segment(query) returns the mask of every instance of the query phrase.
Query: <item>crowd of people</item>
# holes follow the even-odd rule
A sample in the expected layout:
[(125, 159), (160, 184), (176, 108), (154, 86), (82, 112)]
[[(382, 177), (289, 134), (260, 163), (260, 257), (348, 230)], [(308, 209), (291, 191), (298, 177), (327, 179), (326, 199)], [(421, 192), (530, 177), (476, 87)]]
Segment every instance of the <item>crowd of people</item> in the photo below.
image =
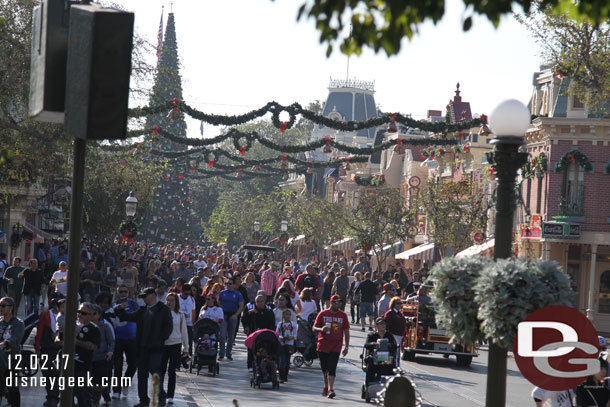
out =
[[(138, 376), (139, 406), (148, 406), (150, 402), (147, 385), (148, 374), (159, 374), (160, 380), (159, 405), (172, 404), (175, 392), (177, 369), (187, 367), (193, 352), (193, 325), (198, 319), (207, 318), (217, 322), (220, 327), (218, 360), (232, 360), (236, 335), (241, 327), (246, 336), (264, 328), (277, 332), (281, 346), (279, 372), (281, 383), (288, 380), (290, 361), (299, 327), (297, 319), (306, 321), (315, 316), (312, 329), (317, 335), (317, 349), (324, 377), (323, 395), (332, 398), (335, 394), (333, 387), (339, 355), (348, 353), (350, 319), (344, 311), (349, 301), (352, 325), (359, 322), (365, 332), (367, 316), (370, 331), (380, 324), (374, 322), (379, 314), (396, 341), (404, 329), (392, 313), (398, 311), (402, 299), (416, 290), (419, 278), (427, 273), (427, 265), (417, 272), (392, 266), (383, 272), (372, 273), (368, 257), (348, 259), (340, 255), (329, 259), (305, 258), (274, 259), (272, 254), (247, 251), (231, 253), (225, 249), (208, 246), (138, 244), (97, 247), (84, 239), (80, 256), (79, 306), (76, 335), (75, 376), (92, 375), (95, 386), (74, 388), (74, 394), (79, 406), (86, 407), (126, 396), (130, 390), (123, 379)], [(68, 272), (68, 255), (63, 242), (54, 241), (38, 248), (25, 268), (20, 257), (12, 257), (10, 267), (4, 254), (0, 259), (0, 287), (3, 297), (0, 301), (0, 334), (5, 333), (1, 346), (11, 346), (8, 355), (18, 353), (23, 335), (23, 322), (18, 316), (21, 300), (25, 301), (22, 317), (32, 314), (40, 315), (35, 341), (35, 351), (53, 361), (60, 354), (63, 342)], [(45, 406), (58, 406), (59, 392), (57, 386), (47, 385)], [(19, 406), (19, 388), (15, 387), (0, 389), (11, 406)], [(254, 353), (248, 351), (248, 369), (254, 370)], [(48, 377), (60, 375), (57, 368), (41, 372)], [(103, 377), (115, 377), (114, 386), (103, 385)]]

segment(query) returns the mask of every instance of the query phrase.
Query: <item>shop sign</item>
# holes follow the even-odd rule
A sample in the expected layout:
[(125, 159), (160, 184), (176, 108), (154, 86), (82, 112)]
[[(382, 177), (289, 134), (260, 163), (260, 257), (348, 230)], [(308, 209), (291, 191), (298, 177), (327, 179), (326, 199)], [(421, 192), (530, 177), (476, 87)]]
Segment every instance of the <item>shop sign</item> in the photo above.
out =
[(541, 238), (542, 234), (542, 229), (541, 227), (542, 223), (540, 215), (532, 215), (531, 220), (531, 225), (523, 224), (521, 228), (521, 238), (532, 238), (537, 239)]
[(579, 238), (581, 230), (581, 225), (577, 224), (561, 222), (542, 222), (542, 237), (547, 238)]

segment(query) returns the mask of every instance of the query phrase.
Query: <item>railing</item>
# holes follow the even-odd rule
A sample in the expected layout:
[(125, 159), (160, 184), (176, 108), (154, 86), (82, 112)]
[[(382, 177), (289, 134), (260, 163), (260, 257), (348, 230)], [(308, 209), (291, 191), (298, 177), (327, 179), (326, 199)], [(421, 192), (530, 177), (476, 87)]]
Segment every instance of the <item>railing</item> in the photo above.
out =
[(375, 81), (362, 81), (355, 79), (349, 79), (343, 80), (330, 78), (329, 88), (353, 88), (366, 90), (370, 91), (374, 91)]
[(560, 211), (561, 215), (584, 216), (584, 185), (582, 184), (579, 185), (576, 191), (567, 191), (564, 183), (564, 185), (560, 201)]

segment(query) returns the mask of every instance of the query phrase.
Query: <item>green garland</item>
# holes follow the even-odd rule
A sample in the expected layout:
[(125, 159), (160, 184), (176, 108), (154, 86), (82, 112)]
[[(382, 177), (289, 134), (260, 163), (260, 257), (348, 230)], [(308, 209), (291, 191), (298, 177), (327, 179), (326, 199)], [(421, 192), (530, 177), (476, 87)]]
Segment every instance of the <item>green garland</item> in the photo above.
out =
[[(195, 119), (214, 125), (236, 126), (260, 118), (266, 114), (271, 112), (273, 125), (282, 133), (293, 126), (296, 121), (296, 116), (300, 115), (316, 124), (343, 131), (355, 131), (379, 126), (390, 123), (399, 123), (411, 128), (415, 128), (429, 132), (446, 134), (478, 126), (482, 123), (481, 119), (476, 119), (455, 123), (419, 121), (398, 113), (386, 113), (379, 117), (361, 121), (340, 121), (334, 120), (304, 108), (298, 103), (284, 106), (276, 102), (270, 102), (260, 108), (245, 114), (236, 116), (207, 114), (193, 108), (181, 100), (175, 99), (156, 106), (147, 106), (129, 110), (129, 116), (134, 118), (146, 116), (157, 113), (163, 113), (170, 109), (180, 110)], [(279, 117), (282, 112), (286, 112), (289, 116), (289, 121), (285, 122), (280, 121)]]
[(354, 180), (358, 185), (363, 186), (377, 186), (384, 185), (385, 183), (385, 178), (383, 174), (379, 174), (381, 175), (365, 176), (357, 176), (359, 175), (354, 176)]
[(530, 179), (535, 177), (540, 178), (544, 177), (547, 172), (547, 158), (545, 153), (541, 152), (538, 156), (527, 162), (522, 168), (522, 179)]
[(574, 149), (567, 152), (561, 157), (556, 166), (556, 172), (566, 171), (571, 163), (576, 163), (587, 172), (591, 172), (593, 169), (593, 167), (587, 156), (577, 149)]
[(470, 153), (470, 144), (463, 145), (457, 144), (451, 147), (447, 148), (438, 146), (436, 147), (431, 146), (422, 150), (421, 157), (425, 159), (429, 158), (430, 159), (435, 159), (443, 156), (447, 153), (461, 154), (462, 153)]

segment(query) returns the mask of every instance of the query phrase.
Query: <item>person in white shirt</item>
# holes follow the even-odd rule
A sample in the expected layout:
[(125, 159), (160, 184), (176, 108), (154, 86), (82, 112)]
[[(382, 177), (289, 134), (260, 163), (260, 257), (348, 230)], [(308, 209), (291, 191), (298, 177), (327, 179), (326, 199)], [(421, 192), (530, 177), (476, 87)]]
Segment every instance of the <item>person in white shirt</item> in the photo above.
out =
[(55, 287), (55, 291), (63, 295), (64, 297), (67, 296), (67, 273), (68, 275), (67, 265), (65, 261), (61, 261), (59, 264), (59, 269), (53, 274), (51, 279), (50, 284)]
[(532, 396), (537, 407), (572, 407), (576, 406), (575, 393), (573, 389), (566, 390), (562, 391), (550, 391), (537, 387), (535, 387), (532, 392)]
[(199, 315), (199, 319), (207, 318), (213, 320), (219, 324), (219, 325), (223, 322), (224, 318), (224, 313), (222, 308), (218, 306), (215, 296), (212, 294), (207, 294), (205, 304), (202, 308)]
[[(161, 377), (160, 383), (161, 385), (159, 399), (166, 400), (168, 404), (173, 404), (173, 400), (176, 384), (176, 370), (180, 362), (181, 355), (187, 354), (188, 346), (188, 335), (185, 317), (181, 310), (177, 294), (173, 293), (167, 294), (165, 303), (170, 308), (173, 322), (173, 329), (169, 337), (165, 342), (161, 362)], [(164, 391), (163, 386), (164, 378), (166, 371), (168, 374), (168, 379), (167, 392)]]
[(207, 264), (204, 259), (202, 254), (198, 254), (198, 259), (193, 262), (194, 265), (196, 269), (203, 268), (204, 268), (208, 265)]
[(297, 315), (303, 320), (307, 321), (309, 317), (312, 313), (317, 312), (317, 307), (312, 297), (313, 291), (311, 288), (306, 288), (301, 291), (300, 300), (296, 302), (295, 307)]
[(279, 366), (279, 370), (280, 382), (287, 382), (290, 363), (290, 356), (294, 351), (294, 346), (297, 333), (297, 324), (292, 319), (292, 314), (290, 309), (285, 309), (282, 314), (282, 320), (277, 324), (276, 331), (279, 335), (279, 340), (281, 347)]
[(193, 321), (195, 318), (194, 311), (195, 313), (195, 301), (191, 295), (191, 286), (188, 284), (183, 284), (179, 298), (179, 302), (180, 310), (185, 316), (188, 335), (188, 340), (189, 344), (188, 351), (190, 356), (192, 353), (193, 329)]

